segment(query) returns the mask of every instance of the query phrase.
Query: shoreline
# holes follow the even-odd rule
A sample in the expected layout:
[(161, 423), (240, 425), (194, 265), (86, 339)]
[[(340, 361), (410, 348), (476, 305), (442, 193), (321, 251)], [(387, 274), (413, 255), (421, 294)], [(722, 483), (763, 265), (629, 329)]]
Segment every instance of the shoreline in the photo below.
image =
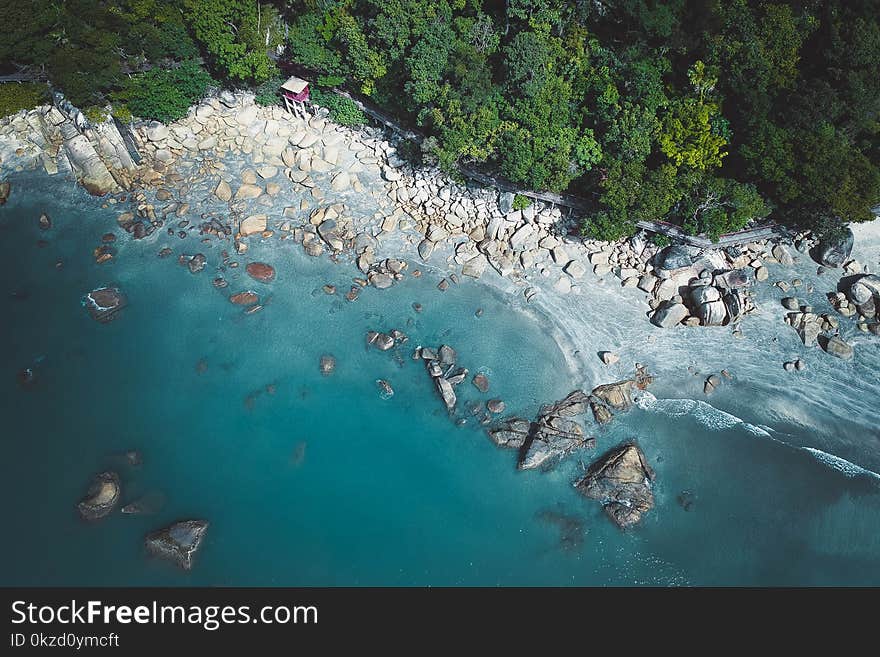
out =
[[(865, 273), (871, 269), (855, 261), (838, 270), (828, 269), (822, 291), (809, 282), (793, 288), (777, 270), (781, 267), (807, 278), (806, 266), (816, 266), (806, 253), (813, 245), (807, 235), (797, 235), (793, 245), (784, 239), (758, 242), (736, 253), (721, 249), (708, 253), (691, 252), (691, 263), (664, 271), (652, 263), (660, 250), (640, 236), (612, 244), (570, 237), (561, 210), (538, 203), (513, 211), (511, 195), (455, 182), (432, 169), (414, 169), (397, 158), (395, 147), (376, 129), (352, 130), (312, 116), (306, 123), (274, 107), (258, 107), (247, 94), (228, 99), (210, 98), (191, 110), (187, 118), (167, 126), (155, 123), (140, 127), (136, 134), (144, 161), (113, 179), (130, 185), (105, 196), (101, 206), (119, 210), (118, 224), (135, 239), (152, 239), (161, 228), (182, 238), (197, 233), (205, 240), (227, 244), (221, 269), (232, 265), (253, 240), (293, 242), (311, 256), (352, 263), (359, 271), (349, 292), (356, 298), (366, 288), (386, 288), (419, 268), (432, 269), (440, 286), (469, 277), (510, 297), (512, 306), (548, 323), (549, 333), (566, 360), (574, 386), (590, 390), (594, 385), (627, 376), (623, 363), (660, 361), (681, 350), (682, 331), (697, 331), (695, 343), (732, 348), (754, 320), (752, 310), (767, 311), (751, 301), (752, 294), (775, 293), (783, 282), (791, 293), (819, 294), (837, 286), (830, 278)], [(742, 287), (749, 309), (721, 326), (696, 326), (702, 322), (680, 295), (708, 268), (713, 270), (711, 289), (719, 272), (741, 269), (753, 275)], [(42, 146), (20, 159), (10, 158), (9, 128), (15, 119), (0, 121), (2, 168), (35, 168), (45, 164)], [(602, 318), (591, 319), (583, 306), (598, 301), (604, 309), (626, 308), (621, 327), (597, 327)], [(658, 328), (648, 320), (669, 306), (683, 306), (688, 312), (667, 328)], [(703, 375), (702, 357), (677, 364), (706, 379), (725, 367), (737, 368), (736, 358), (712, 366)], [(854, 227), (860, 241), (880, 235), (880, 222)], [(851, 318), (838, 318), (831, 312), (816, 316), (829, 325), (831, 316), (842, 331)], [(773, 336), (789, 341), (796, 332), (772, 325)], [(622, 364), (604, 364), (599, 354), (608, 352)], [(715, 389), (706, 385), (702, 391), (704, 399)], [(259, 312), (259, 303), (243, 312)], [(663, 374), (671, 373), (664, 361)]]

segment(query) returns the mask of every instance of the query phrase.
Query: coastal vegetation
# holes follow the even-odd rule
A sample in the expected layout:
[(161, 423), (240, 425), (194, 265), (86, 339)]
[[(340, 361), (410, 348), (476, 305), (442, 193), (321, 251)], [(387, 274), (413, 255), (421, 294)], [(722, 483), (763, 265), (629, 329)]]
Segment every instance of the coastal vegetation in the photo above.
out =
[[(261, 104), (272, 103), (284, 66), (297, 65), (315, 81), (313, 96), (340, 124), (357, 125), (366, 119), (354, 103), (331, 93), (333, 85), (367, 97), (384, 110), (427, 134), (422, 157), (453, 173), (458, 165), (477, 163), (526, 188), (576, 194), (596, 203), (583, 224), (583, 233), (609, 240), (630, 234), (639, 220), (670, 220), (688, 231), (716, 237), (768, 216), (791, 226), (828, 232), (845, 223), (869, 220), (880, 199), (880, 21), (872, 0), (700, 1), (609, 0), (605, 2), (449, 0), (83, 0), (18, 2), (2, 0), (0, 18), (7, 27), (0, 39), (0, 61), (42, 73), (80, 107), (121, 105), (136, 116), (167, 121), (178, 118), (212, 84), (253, 87)], [(3, 100), (4, 114), (21, 105)]]

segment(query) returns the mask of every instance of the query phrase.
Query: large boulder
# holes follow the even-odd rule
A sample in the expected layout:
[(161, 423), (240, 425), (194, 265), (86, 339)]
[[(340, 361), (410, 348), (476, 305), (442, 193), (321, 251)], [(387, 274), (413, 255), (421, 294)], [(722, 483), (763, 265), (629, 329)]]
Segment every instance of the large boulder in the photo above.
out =
[(534, 469), (551, 465), (587, 443), (580, 425), (572, 419), (555, 416), (542, 416), (536, 425), (536, 429), (528, 438), (520, 451), (517, 467), (521, 470)]
[(835, 234), (822, 238), (814, 251), (814, 256), (815, 260), (824, 266), (835, 268), (841, 267), (850, 257), (854, 243), (854, 236), (850, 227), (845, 227), (843, 230)]
[(107, 323), (116, 319), (119, 311), (127, 305), (127, 299), (117, 287), (101, 287), (90, 292), (83, 297), (82, 303), (93, 319), (102, 323)]
[(454, 411), (456, 403), (456, 396), (452, 385), (449, 381), (442, 377), (435, 377), (434, 379), (435, 385), (448, 411), (450, 412)]
[(64, 151), (72, 170), (83, 186), (91, 195), (102, 196), (118, 189), (116, 181), (98, 154), (93, 145), (85, 135), (76, 134), (72, 138), (66, 139), (64, 143)]
[(177, 522), (149, 534), (145, 537), (145, 546), (151, 554), (171, 561), (185, 570), (191, 570), (193, 558), (201, 544), (209, 525), (208, 521), (200, 520), (186, 520)]
[(651, 483), (655, 476), (653, 470), (648, 464), (643, 453), (635, 443), (626, 443), (609, 451), (590, 466), (583, 478), (576, 482), (575, 487), (584, 495), (601, 503), (609, 517), (622, 529), (639, 522), (643, 514), (653, 507), (654, 501)]
[(854, 352), (853, 346), (837, 336), (832, 336), (826, 341), (822, 341), (821, 345), (827, 353), (843, 360), (852, 360)]
[(679, 324), (689, 315), (687, 307), (680, 303), (666, 303), (658, 308), (651, 317), (651, 322), (655, 325), (661, 328), (670, 328)]
[(261, 233), (267, 229), (267, 224), (268, 218), (266, 214), (259, 214), (249, 216), (243, 220), (241, 222), (239, 230), (240, 234), (245, 237), (255, 234)]
[(873, 274), (869, 274), (858, 278), (850, 287), (848, 295), (849, 299), (858, 305), (866, 304), (874, 297), (880, 298), (880, 276)]
[(114, 472), (102, 472), (94, 477), (84, 498), (78, 503), (77, 508), (81, 516), (87, 520), (97, 520), (110, 514), (118, 503), (121, 495), (120, 477)]
[(602, 401), (608, 406), (615, 410), (628, 410), (632, 405), (632, 401), (631, 392), (633, 384), (633, 380), (625, 380), (623, 381), (601, 385), (593, 389), (592, 395)]
[(689, 267), (694, 263), (694, 257), (689, 248), (683, 245), (672, 245), (666, 247), (655, 256), (655, 267), (660, 270), (672, 271)]

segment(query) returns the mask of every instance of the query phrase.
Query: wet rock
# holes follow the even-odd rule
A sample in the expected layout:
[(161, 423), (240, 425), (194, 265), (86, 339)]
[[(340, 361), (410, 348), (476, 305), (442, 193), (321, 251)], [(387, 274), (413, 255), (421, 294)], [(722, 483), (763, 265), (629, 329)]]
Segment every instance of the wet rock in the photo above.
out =
[(484, 393), (488, 392), (489, 388), (489, 379), (485, 374), (479, 373), (473, 377), (472, 383), (480, 392)]
[(336, 360), (334, 356), (329, 354), (323, 354), (320, 359), (320, 370), (323, 376), (327, 376), (331, 374), (335, 369), (336, 364)]
[(575, 487), (584, 495), (601, 503), (609, 517), (621, 528), (632, 526), (640, 521), (644, 513), (653, 508), (654, 502), (651, 483), (655, 476), (653, 470), (648, 464), (643, 453), (635, 443), (627, 443), (609, 451), (590, 466), (583, 478), (576, 482)]
[(506, 408), (506, 406), (503, 400), (497, 399), (491, 399), (487, 401), (486, 406), (490, 413), (496, 414), (500, 414), (504, 412)]
[(251, 305), (259, 302), (259, 296), (255, 293), (251, 291), (244, 291), (232, 295), (229, 299), (232, 304), (239, 305)]
[(439, 348), (438, 355), (441, 364), (446, 365), (456, 364), (457, 356), (456, 350), (445, 344)]
[(854, 352), (853, 346), (837, 336), (833, 336), (821, 342), (821, 345), (827, 353), (843, 360), (852, 360)]
[(222, 202), (229, 202), (232, 198), (232, 191), (230, 186), (225, 180), (221, 180), (218, 184), (214, 191), (214, 195)]
[(17, 373), (17, 381), (20, 386), (24, 388), (28, 388), (32, 386), (36, 383), (37, 379), (34, 369), (29, 367), (21, 370)]
[(628, 410), (632, 405), (632, 401), (631, 392), (633, 384), (633, 380), (625, 380), (623, 381), (601, 385), (593, 389), (592, 396), (599, 399), (612, 409), (621, 411)]
[(169, 560), (185, 570), (191, 570), (193, 559), (203, 540), (210, 523), (205, 520), (187, 520), (177, 522), (149, 534), (145, 537), (145, 546), (150, 553), (161, 558)]
[(606, 424), (613, 419), (613, 414), (605, 405), (598, 400), (591, 400), (590, 407), (595, 420), (599, 424)]
[(773, 248), (771, 252), (774, 258), (781, 264), (786, 266), (790, 266), (794, 264), (794, 258), (784, 244), (776, 244)]
[(799, 300), (795, 297), (784, 297), (781, 302), (784, 308), (791, 311), (795, 311), (799, 310), (800, 306)]
[(11, 183), (7, 181), (2, 181), (4, 182), (0, 182), (0, 206), (5, 205), (10, 195), (11, 191)]
[(121, 492), (119, 476), (113, 472), (102, 472), (94, 477), (86, 495), (78, 504), (77, 508), (82, 518), (89, 520), (95, 520), (105, 517), (111, 513), (119, 501)]
[(213, 286), (218, 289), (226, 288), (228, 286), (228, 282), (224, 278), (220, 277), (216, 277), (212, 282)]
[(392, 387), (389, 382), (383, 379), (378, 379), (376, 382), (380, 389), (382, 390), (383, 394), (386, 398), (390, 397), (394, 395), (394, 391)]
[(710, 395), (714, 390), (720, 386), (722, 382), (720, 377), (718, 375), (712, 374), (706, 380), (704, 384), (704, 394)]
[(452, 384), (441, 376), (434, 378), (435, 385), (447, 409), (450, 413), (454, 411), (457, 399)]
[(273, 281), (275, 277), (275, 271), (272, 266), (261, 262), (252, 262), (247, 265), (245, 270), (247, 274), (256, 280), (266, 283)]
[(127, 305), (127, 299), (117, 287), (102, 287), (89, 292), (83, 299), (82, 303), (93, 319), (102, 323), (107, 323), (114, 320), (118, 316), (118, 312)]
[(599, 352), (599, 356), (602, 361), (605, 365), (613, 365), (619, 361), (619, 356), (613, 352), (607, 351)]
[(206, 255), (199, 253), (191, 257), (188, 262), (187, 266), (190, 272), (194, 274), (200, 272), (205, 269), (206, 263)]
[(520, 418), (510, 418), (487, 430), (487, 434), (494, 444), (500, 447), (518, 449), (522, 447), (530, 432), (531, 423), (528, 420)]
[(44, 231), (49, 230), (52, 226), (52, 222), (50, 218), (47, 214), (44, 213), (39, 216), (38, 222), (38, 227)]

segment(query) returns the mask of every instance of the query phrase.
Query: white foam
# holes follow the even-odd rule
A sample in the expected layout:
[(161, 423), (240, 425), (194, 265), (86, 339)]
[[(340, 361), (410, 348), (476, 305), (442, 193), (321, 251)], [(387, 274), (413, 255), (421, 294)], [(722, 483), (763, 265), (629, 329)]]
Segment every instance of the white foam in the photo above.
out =
[(689, 415), (706, 427), (716, 430), (722, 430), (738, 426), (756, 436), (767, 438), (785, 447), (807, 452), (821, 463), (850, 477), (867, 476), (880, 480), (880, 474), (869, 470), (840, 457), (816, 448), (792, 445), (771, 435), (769, 428), (753, 425), (736, 416), (716, 408), (704, 401), (691, 399), (666, 399), (658, 400), (652, 393), (644, 392), (634, 402), (643, 410), (662, 413), (669, 417), (680, 417)]
[(822, 463), (850, 477), (865, 475), (880, 480), (880, 474), (864, 468), (842, 458), (815, 448), (804, 447), (800, 447), (800, 449), (809, 453)]

